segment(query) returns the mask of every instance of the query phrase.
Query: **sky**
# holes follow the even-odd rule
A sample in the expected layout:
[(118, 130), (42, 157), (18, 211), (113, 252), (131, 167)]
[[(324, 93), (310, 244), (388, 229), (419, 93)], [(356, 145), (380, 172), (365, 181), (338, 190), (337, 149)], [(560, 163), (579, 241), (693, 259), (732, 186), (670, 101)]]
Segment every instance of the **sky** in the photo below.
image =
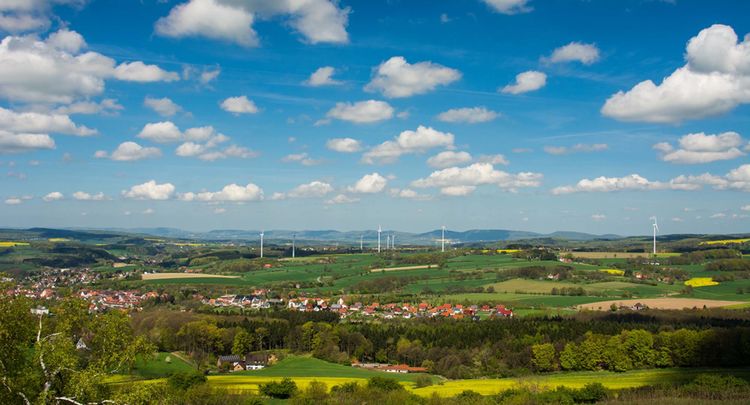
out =
[(569, 0), (0, 0), (0, 227), (173, 227), (187, 230), (236, 229), (391, 229), (416, 232), (438, 229), (508, 229), (547, 232), (560, 230), (629, 235), (650, 234), (652, 217), (657, 216), (661, 233), (737, 233), (750, 231), (750, 16), (750, 1)]

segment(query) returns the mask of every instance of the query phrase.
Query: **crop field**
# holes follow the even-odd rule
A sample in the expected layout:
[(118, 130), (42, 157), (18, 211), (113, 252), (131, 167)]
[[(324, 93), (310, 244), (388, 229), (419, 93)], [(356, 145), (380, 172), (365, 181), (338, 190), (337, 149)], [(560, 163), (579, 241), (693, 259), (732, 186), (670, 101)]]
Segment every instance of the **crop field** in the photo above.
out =
[(177, 279), (196, 279), (205, 278), (228, 279), (232, 279), (239, 278), (239, 276), (234, 276), (218, 275), (198, 273), (149, 273), (141, 275), (143, 280), (154, 280)]
[(3, 241), (0, 241), (0, 247), (9, 247), (24, 246), (28, 246), (31, 244), (27, 242)]
[(607, 274), (618, 276), (623, 276), (625, 272), (623, 271), (625, 270), (615, 269), (599, 269), (600, 272), (609, 273)]
[(593, 310), (609, 310), (611, 304), (629, 306), (635, 305), (636, 303), (640, 303), (654, 309), (670, 309), (679, 310), (687, 308), (703, 308), (704, 306), (710, 308), (730, 306), (740, 304), (743, 302), (692, 298), (654, 298), (638, 299), (618, 300), (604, 301), (580, 305), (579, 308)]
[[(618, 258), (622, 259), (646, 257), (651, 257), (654, 255), (649, 252), (569, 252), (575, 257), (589, 259), (611, 259)], [(678, 256), (680, 253), (657, 253), (656, 257), (669, 257)]]
[(710, 277), (694, 277), (684, 282), (685, 285), (690, 286), (695, 288), (712, 286), (721, 284), (715, 281)]
[(716, 245), (737, 244), (741, 244), (746, 243), (750, 241), (750, 238), (747, 238), (743, 239), (735, 239), (717, 240), (701, 242), (700, 244), (703, 245)]
[(408, 266), (388, 268), (383, 268), (373, 269), (370, 271), (374, 273), (377, 272), (382, 272), (399, 271), (410, 270), (437, 268), (437, 265), (416, 265), (414, 266)]

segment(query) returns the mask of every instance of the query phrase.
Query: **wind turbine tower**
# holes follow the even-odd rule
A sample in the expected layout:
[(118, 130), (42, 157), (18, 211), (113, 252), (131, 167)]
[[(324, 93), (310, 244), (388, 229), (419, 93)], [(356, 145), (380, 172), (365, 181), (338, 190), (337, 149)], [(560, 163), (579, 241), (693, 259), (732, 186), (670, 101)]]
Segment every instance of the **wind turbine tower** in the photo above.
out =
[(378, 231), (378, 253), (382, 252), (381, 251), (381, 235), (382, 229), (380, 225), (379, 224)]
[(445, 252), (445, 233), (446, 227), (444, 224), (441, 229), (442, 229), (441, 246), (441, 252)]
[(264, 232), (263, 229), (260, 233), (260, 257), (263, 258), (263, 250), (264, 236)]
[(386, 250), (389, 250), (390, 248), (390, 243), (391, 237), (390, 239), (390, 234), (387, 234), (386, 237)]
[(657, 233), (659, 230), (656, 216), (654, 216), (650, 219), (654, 220), (652, 225), (653, 229), (653, 254), (655, 257), (657, 253), (656, 246), (656, 239)]
[(361, 234), (360, 239), (360, 251), (363, 252), (363, 234)]
[(392, 234), (391, 239), (391, 249), (394, 250), (395, 248), (395, 243), (396, 235), (394, 234)]
[(295, 258), (296, 252), (295, 253), (296, 243), (296, 233), (293, 233), (292, 248), (292, 258)]

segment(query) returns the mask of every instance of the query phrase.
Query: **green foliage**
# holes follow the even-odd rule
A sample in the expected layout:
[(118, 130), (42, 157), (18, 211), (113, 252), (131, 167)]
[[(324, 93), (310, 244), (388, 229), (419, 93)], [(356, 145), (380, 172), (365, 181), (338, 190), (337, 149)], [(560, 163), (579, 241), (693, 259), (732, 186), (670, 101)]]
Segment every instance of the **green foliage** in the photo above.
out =
[(532, 363), (535, 369), (539, 371), (552, 371), (556, 369), (556, 352), (554, 346), (550, 343), (532, 345)]
[(246, 330), (242, 329), (235, 334), (232, 349), (232, 353), (241, 357), (243, 357), (252, 351), (254, 346), (256, 342), (254, 336), (249, 333)]
[(262, 394), (272, 398), (281, 399), (287, 399), (293, 396), (298, 390), (295, 382), (289, 378), (285, 378), (280, 381), (273, 381), (260, 385), (259, 389)]
[(587, 383), (583, 388), (579, 390), (573, 391), (573, 398), (575, 402), (582, 403), (596, 403), (601, 401), (607, 398), (610, 392), (604, 387), (602, 383), (598, 382), (594, 382), (592, 383)]
[(202, 373), (196, 370), (190, 371), (183, 371), (177, 372), (168, 377), (168, 382), (171, 387), (181, 390), (186, 390), (196, 385), (205, 383), (207, 380), (206, 376)]
[(415, 386), (418, 388), (422, 388), (427, 387), (433, 385), (433, 378), (428, 375), (421, 374), (416, 377), (415, 382)]
[(382, 377), (375, 376), (377, 377), (371, 377), (368, 381), (367, 388), (385, 391), (393, 391), (404, 390), (404, 387), (396, 380), (392, 378)]

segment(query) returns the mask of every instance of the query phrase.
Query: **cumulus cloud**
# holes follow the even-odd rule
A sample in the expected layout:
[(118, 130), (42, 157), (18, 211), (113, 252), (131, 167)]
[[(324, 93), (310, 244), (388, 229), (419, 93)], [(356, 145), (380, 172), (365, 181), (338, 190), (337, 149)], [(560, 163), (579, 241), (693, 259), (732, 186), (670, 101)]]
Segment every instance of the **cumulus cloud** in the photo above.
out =
[(50, 26), (52, 15), (52, 5), (66, 5), (74, 7), (83, 6), (87, 0), (7, 0), (5, 1), (0, 1), (0, 30), (5, 32), (16, 33), (45, 30)]
[(606, 215), (602, 214), (594, 214), (592, 215), (591, 216), (592, 220), (597, 221), (597, 222), (602, 221), (606, 219)]
[(95, 194), (91, 194), (86, 192), (81, 191), (73, 192), (73, 199), (81, 201), (102, 201), (108, 198), (101, 192)]
[(339, 194), (334, 197), (333, 198), (326, 201), (326, 204), (332, 205), (335, 204), (347, 204), (354, 203), (360, 201), (360, 199), (355, 197), (348, 196), (344, 194)]
[(343, 82), (333, 79), (332, 77), (335, 72), (334, 68), (330, 66), (326, 66), (318, 68), (315, 72), (314, 71), (311, 75), (304, 83), (310, 86), (317, 87), (321, 86), (338, 85)]
[(575, 153), (586, 153), (599, 152), (604, 151), (608, 149), (608, 144), (582, 144), (580, 143), (569, 147), (563, 146), (545, 146), (544, 151), (549, 154), (556, 155), (563, 155)]
[(167, 97), (159, 98), (153, 98), (147, 96), (144, 100), (144, 105), (156, 112), (160, 115), (165, 117), (169, 117), (174, 115), (182, 110), (182, 108)]
[(572, 42), (564, 46), (555, 49), (549, 57), (542, 58), (543, 61), (550, 63), (559, 63), (576, 61), (586, 65), (592, 64), (599, 60), (600, 56), (600, 52), (595, 44), (588, 44), (577, 42)]
[(55, 33), (42, 40), (35, 36), (7, 36), (0, 43), (0, 97), (10, 101), (38, 103), (58, 103), (69, 104), (80, 98), (86, 98), (98, 95), (104, 91), (106, 78), (141, 82), (179, 80), (178, 74), (165, 71), (157, 66), (135, 61), (117, 65), (115, 60), (96, 52), (81, 50), (86, 45), (82, 38), (76, 42), (79, 35), (71, 31), (63, 30), (65, 34)]
[(246, 96), (238, 96), (236, 97), (230, 97), (222, 101), (220, 105), (223, 110), (232, 113), (236, 115), (243, 114), (256, 114), (259, 110), (253, 101), (248, 99)]
[(107, 158), (116, 161), (136, 161), (151, 158), (161, 157), (161, 153), (160, 149), (153, 147), (144, 147), (132, 141), (127, 141), (120, 144), (111, 154), (103, 150), (97, 151), (94, 156), (97, 158)]
[(68, 115), (54, 113), (50, 114), (34, 112), (18, 112), (0, 107), (0, 130), (5, 130), (9, 132), (22, 133), (56, 133), (73, 135), (78, 136), (86, 136), (95, 135), (98, 131), (83, 126), (77, 125), (72, 121)]
[(404, 131), (392, 140), (381, 143), (363, 154), (362, 161), (368, 164), (374, 164), (379, 163), (384, 164), (396, 162), (399, 157), (405, 154), (423, 153), (431, 149), (439, 147), (452, 148), (454, 141), (454, 135), (450, 133), (446, 133), (427, 127), (420, 125), (415, 131), (409, 130)]
[(457, 70), (427, 61), (409, 64), (403, 56), (395, 56), (383, 62), (375, 69), (372, 79), (365, 87), (365, 91), (380, 92), (387, 97), (392, 98), (408, 97), (433, 91), (437, 86), (449, 84), (461, 79), (461, 73)]
[(427, 200), (431, 199), (431, 196), (426, 194), (421, 194), (412, 189), (406, 188), (404, 189), (394, 188), (389, 190), (390, 195), (393, 197), (406, 199), (419, 200)]
[(528, 5), (530, 0), (481, 0), (486, 4), (491, 7), (495, 11), (504, 14), (510, 15), (530, 12), (534, 9)]
[(115, 99), (103, 99), (99, 102), (89, 101), (79, 101), (58, 107), (53, 110), (53, 113), (58, 114), (70, 115), (77, 114), (94, 114), (115, 115), (125, 108)]
[(541, 183), (543, 175), (539, 173), (525, 172), (514, 174), (495, 169), (491, 163), (475, 163), (465, 167), (451, 167), (433, 172), (427, 177), (413, 181), (412, 186), (419, 188), (440, 188), (443, 195), (467, 195), (474, 191), (477, 186), (484, 185), (495, 185), (504, 190), (515, 191), (521, 188), (538, 187)]
[(146, 124), (137, 136), (139, 138), (150, 140), (150, 141), (160, 143), (166, 143), (177, 142), (183, 139), (183, 134), (175, 124), (170, 121), (162, 121), (164, 122), (150, 123)]
[(183, 142), (175, 150), (176, 155), (182, 157), (194, 157), (206, 161), (213, 161), (228, 158), (251, 158), (258, 157), (258, 153), (248, 148), (235, 145), (231, 145), (222, 149), (219, 147), (231, 138), (218, 132), (211, 126), (195, 127), (187, 129), (183, 133), (172, 121), (162, 121), (164, 122), (150, 123), (146, 124), (137, 137), (159, 143), (170, 143)]
[(367, 194), (378, 193), (384, 190), (387, 184), (388, 180), (376, 172), (369, 174), (365, 175), (357, 181), (354, 185), (349, 187), (347, 191), (354, 193), (365, 193)]
[(374, 100), (367, 100), (354, 103), (349, 103), (339, 102), (330, 110), (326, 114), (327, 121), (322, 121), (319, 123), (325, 123), (331, 119), (336, 119), (361, 124), (371, 123), (391, 119), (394, 113), (394, 109), (387, 102)]
[(37, 150), (54, 149), (56, 146), (54, 141), (48, 134), (39, 134), (15, 133), (3, 130), (0, 130), (0, 154), (9, 154), (29, 152)]
[(510, 163), (505, 157), (504, 155), (500, 154), (493, 155), (483, 155), (478, 158), (476, 162), (483, 163), (488, 163), (494, 165), (509, 165)]
[(437, 119), (444, 122), (465, 123), (469, 123), (471, 124), (492, 121), (500, 115), (499, 113), (489, 110), (483, 106), (478, 107), (451, 109), (441, 113), (437, 117)]
[(185, 201), (218, 202), (243, 202), (258, 201), (263, 199), (263, 190), (255, 184), (249, 183), (245, 186), (243, 186), (232, 183), (222, 188), (222, 190), (215, 192), (204, 191), (195, 193), (191, 192), (178, 195), (178, 199)]
[(155, 180), (151, 180), (142, 184), (132, 186), (129, 190), (123, 190), (122, 195), (126, 198), (144, 200), (168, 200), (174, 195), (175, 187), (171, 183), (157, 184)]
[(319, 198), (324, 196), (334, 191), (334, 189), (332, 185), (328, 183), (319, 181), (313, 181), (306, 184), (301, 184), (290, 191), (285, 195), (291, 198)]
[(56, 201), (64, 199), (64, 195), (60, 192), (54, 191), (56, 192), (51, 192), (41, 198), (46, 202), (49, 202)]
[(689, 191), (700, 190), (705, 186), (709, 186), (716, 190), (736, 190), (750, 192), (750, 164), (745, 164), (729, 172), (723, 176), (714, 175), (707, 173), (696, 175), (680, 175), (668, 181), (652, 181), (638, 174), (632, 174), (622, 177), (607, 177), (603, 176), (593, 179), (583, 179), (574, 185), (557, 187), (552, 190), (553, 194), (558, 195), (585, 192), (645, 191), (652, 190), (674, 190)]
[(243, 46), (257, 46), (259, 41), (252, 24), (258, 19), (270, 19), (280, 15), (289, 17), (289, 25), (302, 35), (305, 41), (311, 43), (348, 43), (347, 27), (349, 8), (339, 9), (337, 3), (327, 0), (283, 0), (267, 2), (261, 1), (211, 0), (191, 0), (173, 7), (168, 16), (158, 19), (156, 26), (156, 32), (161, 35), (175, 38), (188, 37), (202, 37), (236, 43)]
[(706, 134), (702, 132), (685, 135), (678, 140), (679, 147), (675, 149), (671, 144), (664, 142), (655, 144), (653, 148), (661, 152), (661, 159), (666, 162), (682, 164), (698, 164), (724, 160), (729, 160), (744, 156), (746, 155), (740, 148), (748, 143), (736, 132), (726, 132), (719, 134)]
[(457, 152), (455, 151), (443, 151), (434, 156), (430, 157), (427, 161), (428, 165), (435, 168), (444, 168), (448, 167), (461, 165), (472, 161), (472, 156), (468, 152), (462, 151)]
[(23, 202), (22, 199), (15, 197), (10, 197), (4, 201), (6, 205), (19, 205)]
[(537, 90), (545, 86), (547, 77), (545, 73), (537, 71), (526, 71), (517, 75), (514, 83), (504, 86), (500, 91), (503, 93), (512, 94), (516, 95)]
[(351, 138), (335, 138), (329, 139), (326, 143), (326, 147), (330, 150), (342, 153), (354, 153), (359, 152), (362, 148), (361, 141)]
[(304, 153), (290, 154), (285, 156), (282, 161), (287, 163), (294, 162), (299, 163), (305, 166), (312, 166), (317, 165), (323, 163), (323, 161), (319, 159), (315, 159), (311, 158), (307, 152), (302, 152)]
[(609, 98), (601, 109), (603, 115), (623, 121), (638, 121), (662, 123), (674, 123), (716, 115), (730, 111), (738, 105), (750, 102), (750, 37), (738, 42), (737, 33), (729, 26), (717, 24), (703, 30), (696, 36), (689, 40), (685, 56), (687, 63), (662, 80), (658, 85), (650, 80), (642, 81), (627, 92), (620, 91)]

